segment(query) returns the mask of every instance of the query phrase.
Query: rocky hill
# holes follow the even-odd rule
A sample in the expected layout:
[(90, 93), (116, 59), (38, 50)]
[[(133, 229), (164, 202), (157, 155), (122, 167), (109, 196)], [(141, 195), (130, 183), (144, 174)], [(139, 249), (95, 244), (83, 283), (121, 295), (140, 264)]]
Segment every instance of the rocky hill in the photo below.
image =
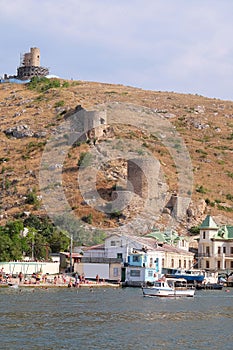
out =
[[(233, 224), (233, 102), (207, 98), (199, 95), (181, 94), (171, 92), (149, 91), (126, 86), (83, 81), (45, 80), (35, 82), (28, 85), (0, 84), (0, 183), (1, 191), (0, 214), (0, 225), (4, 225), (9, 220), (31, 213), (42, 216), (46, 214), (46, 207), (43, 202), (39, 180), (42, 159), (46, 145), (62, 124), (74, 112), (76, 107), (80, 105), (87, 110), (94, 110), (98, 105), (127, 104), (134, 108), (145, 108), (142, 125), (146, 124), (148, 110), (173, 128), (184, 144), (191, 158), (193, 185), (189, 194), (191, 201), (182, 219), (178, 220), (178, 230), (185, 233), (188, 228), (199, 225), (206, 213), (211, 213), (218, 222)], [(91, 137), (77, 144), (70, 146), (63, 164), (55, 164), (62, 169), (62, 187), (68, 204), (74, 214), (85, 222), (99, 228), (108, 229), (123, 226), (139, 214), (140, 218), (134, 222), (132, 230), (146, 232), (153, 226), (164, 228), (168, 225), (173, 210), (172, 203), (178, 192), (178, 176), (179, 170), (170, 151), (162, 139), (135, 126), (130, 113), (125, 114), (125, 123), (109, 125), (108, 132), (102, 137)], [(121, 212), (108, 213), (105, 211), (97, 210), (84, 199), (77, 183), (80, 159), (93, 149), (104, 155), (107, 151), (101, 149), (103, 142), (115, 142), (112, 148), (123, 151), (128, 140), (137, 142), (133, 154), (142, 157), (149, 152), (159, 163), (162, 171), (161, 185), (165, 194), (164, 204), (155, 215), (150, 217), (150, 224), (143, 223), (143, 229), (140, 225), (141, 198), (134, 199), (133, 204)], [(107, 162), (99, 167), (96, 187), (101, 198), (111, 202), (116, 188), (125, 186), (127, 178), (127, 161), (122, 156)], [(181, 146), (178, 141), (174, 146), (178, 154)]]

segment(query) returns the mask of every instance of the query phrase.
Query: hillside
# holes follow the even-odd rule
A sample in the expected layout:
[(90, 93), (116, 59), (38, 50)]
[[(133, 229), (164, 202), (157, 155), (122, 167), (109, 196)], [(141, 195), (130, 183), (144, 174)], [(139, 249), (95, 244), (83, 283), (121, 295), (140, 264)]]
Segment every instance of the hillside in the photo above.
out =
[[(233, 223), (233, 102), (207, 98), (199, 95), (181, 94), (170, 92), (150, 91), (119, 85), (79, 81), (61, 81), (57, 84), (45, 87), (36, 84), (29, 89), (27, 85), (5, 84), (0, 84), (0, 183), (1, 189), (0, 218), (0, 225), (4, 225), (8, 220), (20, 217), (24, 212), (31, 212), (37, 215), (47, 215), (42, 202), (34, 197), (40, 195), (39, 178), (41, 159), (47, 140), (56, 132), (56, 128), (65, 120), (66, 115), (78, 105), (88, 110), (93, 110), (97, 105), (117, 102), (131, 104), (152, 109), (162, 118), (168, 121), (181, 136), (191, 157), (193, 170), (193, 177), (192, 202), (189, 215), (179, 223), (181, 231), (199, 224), (206, 213), (210, 213), (223, 223)], [(63, 185), (67, 200), (75, 215), (96, 227), (107, 229), (116, 227), (125, 223), (132, 215), (136, 215), (137, 208), (132, 212), (118, 218), (96, 210), (84, 202), (77, 185), (78, 163), (81, 154), (89, 152), (90, 148), (101, 146), (101, 139), (94, 145), (84, 141), (76, 147), (71, 147), (63, 165)], [(122, 141), (135, 139), (140, 146), (138, 152), (142, 155), (145, 150), (149, 150), (160, 162), (168, 187), (168, 196), (177, 191), (177, 173), (171, 156), (165, 146), (157, 140), (132, 126), (129, 119), (129, 125), (114, 125), (112, 132), (111, 139)], [(98, 174), (97, 189), (103, 198), (111, 200), (112, 191), (117, 182), (125, 179), (126, 163), (124, 159), (120, 159), (102, 168)], [(170, 210), (165, 210), (154, 224), (159, 227), (166, 226)]]

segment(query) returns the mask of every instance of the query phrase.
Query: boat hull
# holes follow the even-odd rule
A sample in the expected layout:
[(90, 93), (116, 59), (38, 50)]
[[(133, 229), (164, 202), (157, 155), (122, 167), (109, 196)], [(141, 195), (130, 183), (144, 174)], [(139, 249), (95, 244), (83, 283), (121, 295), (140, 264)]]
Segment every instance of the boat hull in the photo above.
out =
[(161, 289), (150, 287), (142, 287), (143, 295), (143, 296), (147, 296), (166, 297), (193, 297), (195, 293), (195, 290), (193, 289), (178, 290), (168, 289)]
[(180, 279), (184, 279), (189, 283), (202, 283), (205, 278), (205, 274), (200, 270), (190, 270), (176, 269), (171, 270), (169, 273), (165, 275), (170, 278)]
[(200, 290), (204, 289), (205, 290), (222, 290), (223, 286), (223, 285), (215, 283), (208, 283), (206, 284), (198, 284), (196, 285), (196, 289)]

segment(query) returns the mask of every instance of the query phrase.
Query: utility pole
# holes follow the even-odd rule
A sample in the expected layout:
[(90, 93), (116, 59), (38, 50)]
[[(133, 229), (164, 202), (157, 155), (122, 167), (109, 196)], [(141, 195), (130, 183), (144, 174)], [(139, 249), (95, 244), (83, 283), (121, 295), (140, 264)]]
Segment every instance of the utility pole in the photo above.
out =
[(73, 240), (73, 236), (74, 235), (70, 234), (70, 272), (71, 274), (73, 269), (72, 268), (72, 252)]
[(35, 244), (34, 237), (34, 233), (33, 231), (32, 238), (32, 254), (31, 258), (33, 262), (34, 260), (35, 257), (34, 256), (34, 248)]

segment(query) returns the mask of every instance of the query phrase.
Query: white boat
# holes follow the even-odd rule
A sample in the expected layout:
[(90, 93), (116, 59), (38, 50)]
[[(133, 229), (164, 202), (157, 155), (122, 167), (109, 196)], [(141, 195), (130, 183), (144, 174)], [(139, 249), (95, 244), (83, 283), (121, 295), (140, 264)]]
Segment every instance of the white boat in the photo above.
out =
[(142, 286), (143, 295), (146, 296), (170, 297), (193, 297), (195, 293), (195, 288), (189, 288), (187, 285), (187, 280), (185, 279), (165, 278), (167, 279), (155, 281), (153, 284), (148, 283), (144, 286)]

